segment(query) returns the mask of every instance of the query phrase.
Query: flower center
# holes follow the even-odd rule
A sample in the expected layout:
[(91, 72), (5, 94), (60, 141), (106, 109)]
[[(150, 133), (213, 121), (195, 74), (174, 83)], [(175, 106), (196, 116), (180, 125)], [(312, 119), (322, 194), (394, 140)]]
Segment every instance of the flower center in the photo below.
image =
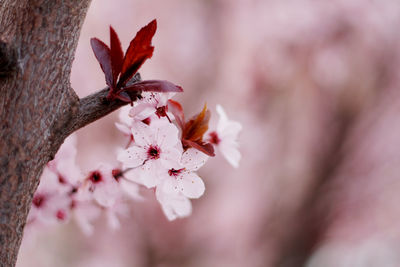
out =
[(147, 152), (149, 160), (150, 159), (158, 159), (160, 156), (160, 152), (161, 152), (158, 146), (150, 146)]
[(210, 136), (209, 142), (213, 144), (218, 145), (220, 142), (221, 141), (217, 133), (218, 132), (212, 131), (214, 132), (209, 133), (209, 138)]
[(176, 178), (179, 174), (183, 172), (184, 168), (176, 170), (173, 168), (169, 170), (168, 173), (169, 175), (174, 177)]
[(150, 125), (151, 120), (149, 116), (148, 118), (142, 120), (142, 122), (146, 124), (146, 125)]
[(58, 210), (56, 214), (57, 220), (58, 218), (61, 222), (62, 221), (66, 219), (66, 213), (62, 210)]
[(123, 175), (123, 174), (121, 170), (119, 169), (113, 169), (112, 172), (113, 177), (117, 182)]
[(66, 184), (66, 180), (62, 175), (58, 174), (58, 180), (60, 184)]
[(43, 205), (45, 201), (45, 196), (41, 194), (36, 194), (38, 195), (35, 195), (32, 201), (32, 202), (34, 205), (35, 206), (38, 208), (42, 206), (43, 206)]
[(168, 115), (167, 113), (168, 109), (168, 106), (161, 106), (163, 107), (159, 107), (157, 108), (155, 114), (159, 117), (157, 118), (164, 117), (168, 117), (166, 118), (170, 121), (168, 122), (171, 122), (171, 120)]
[(102, 181), (103, 180), (102, 177), (101, 173), (97, 171), (94, 171), (90, 174), (89, 179), (89, 180), (93, 182), (93, 183), (97, 183)]

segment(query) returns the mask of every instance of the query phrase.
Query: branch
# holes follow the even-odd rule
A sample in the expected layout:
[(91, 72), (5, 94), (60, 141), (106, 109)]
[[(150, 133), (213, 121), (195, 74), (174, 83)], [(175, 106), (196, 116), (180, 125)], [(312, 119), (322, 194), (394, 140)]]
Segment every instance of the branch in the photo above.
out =
[[(66, 131), (68, 135), (77, 130), (107, 115), (128, 103), (117, 99), (110, 102), (106, 98), (109, 91), (109, 87), (107, 87), (95, 93), (85, 97), (79, 100), (79, 108), (76, 114), (71, 121), (70, 121)], [(129, 84), (133, 84), (141, 81), (140, 73), (136, 73), (133, 77), (129, 82)], [(135, 101), (140, 96), (140, 92), (127, 92), (132, 100)]]
[(82, 24), (91, 0), (32, 0), (26, 1), (0, 0), (0, 134), (0, 267), (15, 266), (18, 252), (21, 242), (24, 227), (34, 192), (39, 182), (39, 178), (45, 165), (56, 152), (63, 140), (64, 136), (59, 134), (70, 119), (74, 117), (79, 109), (79, 103), (78, 98), (69, 86), (71, 67)]

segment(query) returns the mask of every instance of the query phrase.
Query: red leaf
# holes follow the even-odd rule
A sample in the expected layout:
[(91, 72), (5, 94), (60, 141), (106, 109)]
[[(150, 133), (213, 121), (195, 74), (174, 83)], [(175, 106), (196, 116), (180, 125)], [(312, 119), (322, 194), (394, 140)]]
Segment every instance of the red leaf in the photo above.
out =
[(170, 92), (183, 92), (183, 90), (181, 87), (174, 84), (168, 81), (162, 80), (147, 80), (139, 82), (138, 82), (126, 87), (122, 88), (121, 91), (139, 91), (160, 92), (165, 92), (163, 93)]
[(116, 98), (120, 100), (125, 102), (132, 103), (132, 100), (128, 93), (124, 92), (120, 92), (120, 93), (115, 95), (115, 99)]
[(183, 146), (187, 148), (190, 147), (194, 148), (204, 153), (209, 156), (213, 157), (215, 156), (214, 149), (213, 145), (209, 143), (197, 142), (195, 142), (188, 140), (183, 139), (182, 142)]
[(116, 82), (119, 74), (120, 74), (122, 68), (123, 60), (123, 56), (124, 58), (123, 52), (120, 41), (117, 34), (114, 29), (110, 26), (110, 51), (112, 68), (113, 80), (113, 88), (115, 88)]
[(209, 120), (211, 115), (209, 110), (207, 110), (207, 106), (205, 105), (204, 104), (203, 110), (198, 114), (192, 117), (189, 121), (185, 123), (183, 128), (182, 131), (182, 139), (191, 140), (189, 141), (198, 142), (202, 142), (202, 140), (204, 133), (208, 130), (208, 126)]
[(101, 67), (105, 75), (106, 82), (109, 87), (113, 89), (113, 80), (112, 65), (111, 61), (110, 50), (108, 46), (98, 39), (96, 38), (92, 38), (90, 42), (94, 53), (96, 58), (100, 64)]
[(183, 129), (185, 121), (184, 120), (184, 114), (183, 109), (179, 102), (178, 102), (171, 99), (169, 100), (168, 101), (168, 105), (169, 111), (171, 111), (174, 116), (177, 123), (180, 128)]
[(151, 58), (154, 48), (151, 44), (151, 41), (156, 31), (157, 25), (156, 20), (154, 20), (144, 27), (136, 34), (135, 38), (131, 41), (124, 58), (120, 78), (118, 84), (119, 87), (122, 87), (125, 83), (128, 80), (137, 72), (146, 59)]

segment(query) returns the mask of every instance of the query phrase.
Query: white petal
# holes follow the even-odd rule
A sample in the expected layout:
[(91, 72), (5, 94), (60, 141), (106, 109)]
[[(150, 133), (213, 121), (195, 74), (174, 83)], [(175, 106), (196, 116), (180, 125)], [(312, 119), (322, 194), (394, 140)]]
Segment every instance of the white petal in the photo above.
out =
[(116, 199), (119, 195), (118, 185), (116, 184), (110, 183), (106, 183), (95, 187), (93, 194), (93, 197), (101, 206), (105, 207), (109, 207), (115, 204)]
[(137, 167), (143, 164), (143, 163), (147, 157), (146, 150), (142, 147), (136, 146), (132, 146), (127, 149), (122, 151), (118, 153), (117, 159), (123, 163), (124, 168), (132, 168)]
[(157, 190), (161, 190), (166, 194), (172, 194), (177, 193), (179, 192), (178, 183), (176, 179), (172, 177), (169, 176), (165, 178), (167, 179), (163, 179), (163, 181), (157, 188)]
[(177, 93), (173, 92), (169, 92), (171, 93), (160, 93), (156, 95), (157, 104), (157, 108), (158, 107), (166, 106), (169, 99), (170, 99)]
[(120, 228), (120, 222), (114, 210), (110, 209), (107, 209), (106, 213), (108, 224), (109, 225), (111, 229), (115, 230)]
[(142, 179), (141, 174), (142, 170), (141, 167), (136, 167), (138, 168), (135, 168), (125, 172), (124, 175), (125, 178), (129, 180), (127, 183), (133, 182), (142, 185), (144, 185)]
[(128, 105), (121, 108), (120, 107), (119, 118), (120, 122), (126, 125), (131, 125), (132, 121), (132, 119), (129, 115), (131, 109), (132, 108)]
[(177, 170), (183, 167), (181, 163), (182, 150), (179, 149), (175, 147), (165, 150), (161, 150), (160, 161), (162, 166), (168, 170), (173, 168)]
[(115, 124), (116, 128), (124, 134), (130, 136), (131, 134), (131, 132), (130, 128), (126, 125), (121, 123), (116, 122)]
[(222, 154), (225, 158), (233, 167), (238, 168), (240, 159), (241, 159), (241, 154), (238, 149), (236, 145), (227, 143), (221, 142), (220, 146), (219, 144), (219, 149)]
[(156, 192), (156, 196), (162, 207), (163, 212), (170, 221), (175, 219), (179, 217), (186, 217), (190, 215), (192, 211), (192, 208), (190, 200), (181, 194), (167, 194), (157, 189)]
[(141, 122), (137, 122), (139, 123), (134, 123), (131, 130), (134, 137), (134, 141), (136, 145), (144, 147), (153, 144), (155, 144), (155, 131), (156, 129), (145, 124)]
[(140, 178), (144, 186), (148, 187), (146, 188), (151, 188), (156, 186), (160, 183), (160, 179), (159, 174), (160, 171), (157, 164), (154, 164), (154, 162), (149, 160), (144, 165), (139, 168), (137, 168), (141, 171), (139, 172)]
[(194, 148), (189, 149), (183, 153), (181, 161), (182, 164), (187, 170), (191, 171), (195, 171), (197, 170), (204, 165), (207, 160), (210, 157)]
[(202, 180), (196, 173), (192, 172), (184, 172), (183, 174), (179, 176), (177, 180), (179, 186), (179, 190), (183, 193), (182, 194), (189, 198), (198, 198), (204, 194), (205, 188), (204, 182)]
[(150, 104), (146, 103), (142, 103), (132, 108), (129, 114), (130, 116), (136, 120), (143, 120), (155, 113), (156, 109)]
[(176, 145), (180, 140), (178, 137), (179, 130), (178, 129), (174, 124), (170, 123), (166, 120), (158, 120), (151, 123), (151, 127), (155, 127), (155, 138), (156, 142), (161, 148), (161, 149), (165, 148), (164, 149), (176, 146)]
[(101, 212), (100, 208), (98, 206), (94, 205), (89, 202), (79, 202), (73, 211), (74, 213), (74, 218), (78, 225), (81, 229), (86, 235), (91, 235), (93, 232), (93, 227), (92, 222), (100, 216)]
[(220, 120), (224, 120), (225, 121), (227, 120), (227, 116), (226, 113), (221, 105), (217, 104), (216, 106), (216, 110), (220, 118)]
[(241, 130), (243, 126), (238, 122), (229, 120), (225, 112), (222, 107), (223, 106), (217, 105), (216, 109), (219, 115), (219, 121), (217, 127), (217, 131), (219, 135), (219, 136), (222, 140), (224, 136), (232, 136), (236, 139), (238, 134)]
[[(120, 179), (119, 182), (121, 188), (124, 193), (129, 197), (136, 200), (143, 200), (143, 198), (140, 194), (139, 189), (139, 187), (137, 183), (130, 181), (125, 180), (127, 179)], [(128, 179), (126, 175), (131, 172), (126, 172), (128, 173), (123, 176)]]

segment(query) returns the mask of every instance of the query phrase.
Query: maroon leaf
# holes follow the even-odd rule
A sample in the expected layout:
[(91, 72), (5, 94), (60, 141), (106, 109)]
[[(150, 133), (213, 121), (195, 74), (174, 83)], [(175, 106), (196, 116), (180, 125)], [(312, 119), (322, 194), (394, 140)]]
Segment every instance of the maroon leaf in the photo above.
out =
[(168, 101), (168, 108), (174, 116), (177, 123), (180, 128), (183, 129), (185, 124), (184, 115), (183, 109), (179, 102), (178, 102), (171, 99), (169, 100)]
[(215, 156), (214, 149), (213, 145), (209, 143), (199, 142), (194, 142), (189, 140), (183, 139), (182, 142), (183, 145), (186, 149), (190, 147), (194, 148), (204, 153), (209, 156), (213, 157)]
[(120, 41), (117, 34), (114, 29), (110, 26), (110, 51), (112, 68), (113, 80), (113, 88), (115, 88), (117, 79), (121, 71), (123, 62), (123, 56), (124, 58), (123, 52)]
[(192, 117), (189, 121), (185, 122), (184, 126), (182, 130), (182, 139), (191, 140), (191, 141), (201, 143), (204, 134), (208, 129), (208, 125), (211, 114), (206, 105), (204, 105), (203, 110), (199, 113)]
[(120, 92), (120, 93), (115, 95), (115, 99), (116, 98), (122, 101), (130, 103), (132, 102), (132, 100), (128, 93), (124, 92)]
[(94, 53), (96, 58), (100, 64), (101, 67), (105, 75), (106, 82), (109, 87), (112, 88), (113, 86), (113, 76), (111, 59), (109, 47), (97, 38), (92, 38), (90, 42)]
[(124, 58), (120, 78), (118, 84), (119, 87), (121, 87), (135, 74), (146, 59), (151, 58), (154, 48), (151, 44), (151, 41), (156, 31), (157, 25), (156, 20), (154, 20), (144, 27), (136, 34), (135, 38), (131, 41)]
[(138, 82), (129, 86), (122, 88), (121, 91), (138, 91), (159, 92), (165, 92), (163, 93), (170, 92), (183, 92), (183, 90), (181, 87), (174, 84), (168, 81), (162, 80), (147, 80), (139, 82)]

